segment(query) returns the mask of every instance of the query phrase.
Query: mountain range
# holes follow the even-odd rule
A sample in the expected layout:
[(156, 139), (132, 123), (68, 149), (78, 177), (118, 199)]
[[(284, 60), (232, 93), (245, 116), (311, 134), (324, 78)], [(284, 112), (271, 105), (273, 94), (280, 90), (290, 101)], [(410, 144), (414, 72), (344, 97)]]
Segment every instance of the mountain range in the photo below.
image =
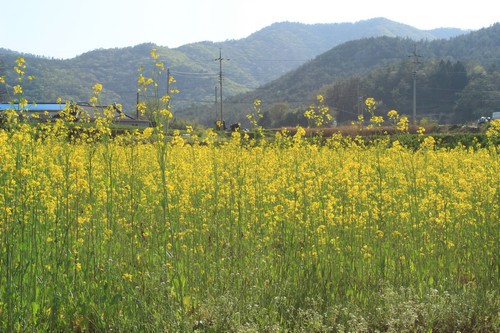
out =
[(318, 91), (338, 79), (356, 75), (366, 75), (378, 67), (408, 59), (414, 47), (427, 59), (439, 57), (450, 60), (476, 60), (481, 64), (488, 63), (483, 60), (491, 55), (492, 59), (498, 55), (496, 40), (481, 38), (483, 31), (474, 32), (451, 28), (422, 30), (383, 18), (377, 18), (353, 23), (307, 24), (287, 22), (275, 23), (242, 39), (214, 43), (207, 41), (189, 44), (173, 49), (149, 43), (123, 48), (93, 50), (71, 59), (51, 59), (0, 48), (0, 60), (4, 63), (8, 83), (16, 81), (15, 72), (8, 69), (14, 66), (16, 58), (21, 55), (27, 60), (26, 75), (33, 75), (35, 80), (23, 83), (26, 96), (29, 100), (46, 102), (55, 100), (60, 96), (63, 100), (88, 101), (95, 83), (100, 83), (104, 86), (102, 103), (123, 103), (125, 112), (133, 114), (137, 97), (137, 79), (141, 66), (146, 76), (154, 68), (149, 52), (154, 48), (167, 69), (159, 80), (159, 89), (166, 92), (167, 70), (177, 81), (172, 85), (180, 91), (172, 97), (172, 108), (176, 116), (194, 119), (204, 124), (211, 124), (215, 116), (214, 95), (218, 94), (219, 81), (222, 73), (224, 90), (224, 99), (230, 120), (239, 121), (254, 99), (260, 99), (270, 104), (280, 102), (307, 105)]
[[(405, 113), (410, 113), (412, 104), (412, 79), (415, 72), (420, 94), (425, 102), (423, 112), (428, 115), (447, 113), (449, 120), (453, 121), (454, 113), (460, 113), (460, 120), (470, 120), (477, 116), (487, 115), (500, 109), (500, 82), (498, 78), (500, 66), (500, 23), (490, 27), (470, 32), (446, 39), (436, 39), (414, 40), (409, 38), (381, 37), (362, 38), (346, 42), (331, 49), (275, 80), (271, 81), (252, 91), (230, 97), (228, 105), (229, 113), (238, 113), (239, 105), (244, 105), (248, 110), (255, 99), (263, 100), (263, 106), (269, 108), (274, 103), (285, 102), (291, 106), (306, 106), (315, 99), (316, 94), (328, 92), (334, 82), (344, 82), (344, 86), (337, 85), (336, 89), (345, 89), (347, 84), (357, 81), (355, 86), (350, 87), (351, 105), (357, 108), (357, 98), (371, 96), (384, 102), (388, 108), (396, 107)], [(346, 93), (341, 96), (330, 91), (338, 102)], [(443, 96), (447, 96), (448, 100), (443, 102)], [(331, 101), (329, 106), (335, 106), (335, 102)], [(459, 81), (464, 83), (460, 86), (456, 86)], [(398, 99), (391, 95), (397, 94)]]
[(220, 64), (217, 60), (220, 51), (223, 57), (224, 97), (247, 92), (280, 77), (328, 50), (345, 42), (362, 38), (381, 36), (402, 37), (417, 40), (432, 40), (457, 36), (467, 32), (455, 28), (428, 30), (420, 30), (407, 25), (381, 18), (376, 18), (355, 23), (307, 24), (287, 22), (275, 23), (242, 39), (214, 43), (209, 41), (187, 44), (174, 49), (148, 43), (124, 48), (100, 49), (87, 52), (71, 59), (51, 59), (0, 48), (0, 58), (5, 65), (7, 78), (10, 82), (15, 81), (15, 73), (9, 69), (15, 65), (15, 59), (21, 55), (25, 58), (27, 65), (26, 75), (33, 75), (36, 79), (31, 82), (26, 82), (26, 94), (29, 99), (37, 101), (54, 101), (60, 96), (63, 100), (88, 101), (94, 83), (104, 84), (103, 103), (121, 102), (127, 111), (131, 112), (135, 109), (138, 70), (141, 66), (145, 66), (147, 74), (152, 62), (149, 56), (150, 49), (156, 48), (161, 60), (176, 80), (175, 87), (179, 89), (179, 94), (173, 96), (172, 105), (179, 108), (203, 102), (214, 102), (214, 87), (219, 84)]

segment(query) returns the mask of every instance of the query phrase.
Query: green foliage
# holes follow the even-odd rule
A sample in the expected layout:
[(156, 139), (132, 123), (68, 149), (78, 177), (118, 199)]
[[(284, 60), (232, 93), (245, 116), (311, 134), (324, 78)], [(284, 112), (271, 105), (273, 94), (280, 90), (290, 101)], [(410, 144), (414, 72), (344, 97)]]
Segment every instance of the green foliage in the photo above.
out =
[[(218, 64), (214, 60), (218, 54), (219, 48), (223, 48), (224, 56), (230, 59), (224, 70), (224, 85), (225, 96), (237, 95), (258, 87), (296, 68), (308, 60), (344, 42), (365, 37), (388, 35), (399, 36), (410, 36), (416, 39), (434, 39), (443, 35), (439, 30), (435, 36), (432, 31), (423, 31), (384, 19), (376, 19), (354, 23), (308, 25), (286, 22), (274, 24), (243, 39), (226, 41), (220, 43), (202, 42), (185, 45), (175, 49), (171, 49), (148, 43), (131, 47), (93, 50), (71, 59), (64, 60), (38, 57), (33, 55), (24, 55), (29, 66), (30, 74), (38, 78), (25, 86), (28, 92), (27, 99), (42, 102), (53, 102), (59, 97), (76, 102), (87, 101), (93, 83), (100, 82), (104, 87), (101, 98), (104, 104), (119, 102), (123, 105), (125, 113), (135, 114), (136, 94), (137, 89), (136, 80), (138, 67), (148, 63), (148, 53), (153, 48), (158, 49), (159, 61), (168, 64), (177, 81), (175, 86), (180, 92), (171, 101), (172, 107), (189, 117), (200, 121), (207, 125), (212, 125), (215, 119), (211, 112), (207, 112), (213, 102), (213, 90), (218, 81)], [(10, 69), (19, 54), (10, 50), (0, 49), (0, 57)], [(247, 105), (241, 107), (234, 122), (245, 118), (246, 111), (255, 99), (262, 99), (258, 96), (249, 100)], [(166, 76), (158, 82), (160, 91), (166, 92)], [(445, 32), (448, 38), (464, 32), (452, 29)]]
[[(419, 118), (427, 122), (442, 123), (461, 123), (473, 120), (485, 115), (490, 115), (498, 108), (500, 83), (498, 79), (500, 71), (493, 67), (490, 72), (482, 71), (478, 74), (474, 73), (483, 67), (470, 65), (466, 67), (462, 62), (440, 61), (429, 60), (420, 67), (417, 83), (417, 114)], [(360, 106), (360, 96), (375, 96), (379, 104), (379, 114), (383, 114), (389, 110), (396, 109), (402, 114), (412, 114), (412, 79), (410, 65), (406, 62), (400, 62), (373, 70), (364, 76), (356, 76), (338, 79), (332, 84), (324, 86), (322, 90), (329, 105), (338, 111), (338, 122), (348, 122), (356, 119), (358, 114), (362, 114), (364, 110)]]
[[(43, 102), (55, 101), (58, 97), (76, 102), (88, 100), (92, 83), (103, 83), (102, 102), (108, 104), (120, 101), (126, 114), (135, 114), (137, 83), (137, 71), (146, 61), (151, 48), (157, 47), (160, 61), (168, 64), (176, 81), (175, 86), (180, 92), (170, 101), (178, 116), (195, 120), (202, 124), (212, 126), (215, 119), (213, 109), (213, 89), (218, 83), (218, 67), (215, 58), (222, 46), (225, 57), (231, 59), (224, 68), (224, 88), (226, 99), (227, 123), (244, 122), (246, 113), (256, 98), (262, 101), (262, 122), (274, 126), (294, 126), (304, 121), (301, 116), (317, 95), (322, 94), (328, 107), (335, 112), (339, 123), (355, 120), (360, 111), (359, 102), (368, 96), (373, 96), (380, 105), (379, 112), (396, 109), (402, 114), (411, 114), (412, 82), (412, 64), (408, 56), (416, 43), (418, 52), (422, 55), (422, 64), (418, 69), (418, 114), (442, 122), (461, 122), (489, 114), (498, 105), (499, 67), (499, 24), (463, 36), (459, 30), (426, 32), (382, 19), (375, 19), (351, 24), (330, 24), (308, 25), (287, 22), (274, 24), (241, 40), (233, 40), (220, 43), (203, 42), (186, 45), (173, 49), (146, 44), (123, 48), (95, 50), (67, 60), (53, 59), (24, 55), (30, 72), (36, 79), (24, 84), (27, 99)], [(7, 69), (13, 67), (18, 53), (0, 49), (0, 56)], [(286, 103), (289, 110), (274, 115), (270, 108), (277, 103)], [(158, 89), (166, 93), (167, 75), (158, 80)], [(383, 35), (409, 36), (420, 42), (407, 38), (374, 37)], [(7, 70), (9, 82), (16, 78)], [(436, 37), (455, 38), (435, 40)]]
[(8, 102), (8, 96), (5, 84), (4, 83), (6, 74), (6, 70), (5, 65), (1, 58), (0, 59), (0, 102)]
[[(464, 147), (468, 149), (475, 149), (479, 147), (486, 147), (488, 144), (488, 139), (486, 135), (481, 133), (464, 133), (442, 134), (436, 133), (431, 135), (435, 142), (435, 148), (453, 149), (459, 147)], [(405, 133), (391, 136), (391, 142), (398, 141), (400, 145), (416, 151), (421, 148), (425, 139), (429, 135), (417, 135)]]
[(498, 107), (500, 86), (499, 78), (500, 56), (500, 23), (488, 28), (447, 40), (425, 41), (416, 42), (409, 39), (383, 37), (363, 39), (347, 42), (324, 53), (295, 70), (253, 92), (233, 98), (239, 102), (257, 98), (262, 99), (263, 103), (287, 102), (294, 107), (306, 107), (317, 93), (323, 94), (328, 106), (337, 112), (338, 123), (354, 121), (362, 111), (361, 101), (368, 96), (373, 96), (379, 103), (379, 112), (384, 113), (391, 109), (396, 109), (403, 114), (412, 114), (413, 63), (409, 57), (416, 44), (422, 62), (417, 69), (417, 100), (418, 115), (432, 118), (440, 122), (450, 122), (457, 123), (475, 119), (480, 115), (488, 115)]

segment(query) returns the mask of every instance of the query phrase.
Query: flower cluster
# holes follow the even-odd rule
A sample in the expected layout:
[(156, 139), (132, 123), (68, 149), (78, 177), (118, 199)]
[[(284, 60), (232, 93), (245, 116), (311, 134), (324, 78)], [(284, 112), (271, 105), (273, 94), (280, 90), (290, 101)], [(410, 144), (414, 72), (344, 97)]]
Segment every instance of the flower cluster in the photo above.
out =
[(318, 95), (316, 99), (317, 99), (317, 105), (313, 104), (304, 112), (304, 116), (308, 119), (309, 125), (313, 125), (317, 127), (320, 127), (324, 125), (329, 123), (333, 118), (329, 111), (329, 107), (325, 105), (324, 99), (322, 95)]

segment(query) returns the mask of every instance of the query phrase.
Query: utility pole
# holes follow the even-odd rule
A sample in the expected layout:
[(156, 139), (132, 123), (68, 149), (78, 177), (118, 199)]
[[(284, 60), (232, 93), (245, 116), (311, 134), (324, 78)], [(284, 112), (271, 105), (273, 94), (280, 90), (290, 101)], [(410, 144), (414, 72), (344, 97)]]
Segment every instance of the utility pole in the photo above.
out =
[(416, 91), (417, 71), (417, 65), (422, 63), (418, 59), (422, 56), (417, 54), (417, 48), (415, 43), (413, 54), (408, 57), (413, 57), (413, 69), (412, 73), (413, 77), (413, 125), (415, 126), (417, 125), (416, 116)]
[(139, 108), (140, 96), (139, 91), (137, 91), (136, 98), (136, 120), (140, 119), (139, 118)]
[(171, 69), (167, 68), (167, 86), (166, 88), (168, 97), (167, 108), (168, 109), (170, 110), (170, 70)]
[(223, 114), (223, 77), (222, 64), (223, 60), (231, 60), (229, 59), (222, 58), (222, 56), (221, 47), (219, 50), (219, 58), (215, 59), (215, 61), (219, 61), (220, 69), (219, 75), (220, 95), (220, 119), (222, 129), (224, 129)]
[(216, 124), (217, 126), (218, 109), (218, 88), (216, 85), (214, 88), (215, 95), (214, 95), (215, 97), (215, 101), (214, 106), (215, 114)]
[(361, 106), (362, 98), (360, 94), (359, 80), (358, 78), (356, 94), (357, 106), (357, 111), (358, 117), (357, 119), (359, 122), (361, 114)]

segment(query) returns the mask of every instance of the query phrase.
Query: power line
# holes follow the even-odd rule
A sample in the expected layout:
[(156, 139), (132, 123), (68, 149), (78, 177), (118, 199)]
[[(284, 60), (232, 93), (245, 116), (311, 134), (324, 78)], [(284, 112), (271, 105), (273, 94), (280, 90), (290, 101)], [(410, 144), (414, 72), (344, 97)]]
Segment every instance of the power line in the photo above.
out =
[(176, 71), (172, 70), (171, 73), (176, 75), (185, 76), (190, 76), (209, 77), (213, 77), (218, 75), (217, 73), (203, 72), (190, 72)]

